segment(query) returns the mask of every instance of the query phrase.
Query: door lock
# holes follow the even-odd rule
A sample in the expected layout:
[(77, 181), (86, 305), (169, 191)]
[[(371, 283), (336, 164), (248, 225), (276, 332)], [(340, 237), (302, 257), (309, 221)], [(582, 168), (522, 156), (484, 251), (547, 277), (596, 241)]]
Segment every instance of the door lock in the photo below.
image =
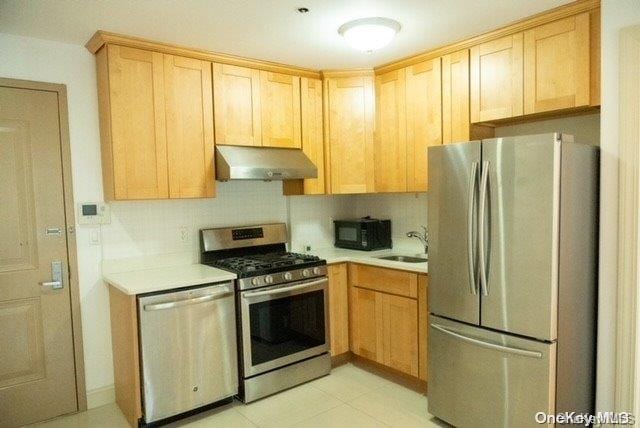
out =
[(44, 287), (49, 287), (54, 290), (62, 289), (64, 287), (63, 276), (62, 261), (54, 261), (51, 263), (52, 281), (42, 282), (39, 284)]

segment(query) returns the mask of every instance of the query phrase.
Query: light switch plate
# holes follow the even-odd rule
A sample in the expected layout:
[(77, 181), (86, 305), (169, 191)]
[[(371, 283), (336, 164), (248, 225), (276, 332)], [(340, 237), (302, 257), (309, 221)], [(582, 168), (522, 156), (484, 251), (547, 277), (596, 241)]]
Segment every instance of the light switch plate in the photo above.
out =
[(110, 209), (109, 205), (103, 202), (85, 202), (77, 204), (77, 220), (79, 225), (89, 225), (110, 224)]

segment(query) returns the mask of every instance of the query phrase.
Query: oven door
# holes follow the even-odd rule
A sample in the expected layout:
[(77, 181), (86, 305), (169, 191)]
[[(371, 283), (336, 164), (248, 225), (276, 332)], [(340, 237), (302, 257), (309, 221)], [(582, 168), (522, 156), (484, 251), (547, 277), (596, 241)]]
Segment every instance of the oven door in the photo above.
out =
[(279, 285), (241, 293), (241, 318), (244, 376), (247, 377), (261, 373), (329, 351), (328, 290), (328, 278), (315, 279)]

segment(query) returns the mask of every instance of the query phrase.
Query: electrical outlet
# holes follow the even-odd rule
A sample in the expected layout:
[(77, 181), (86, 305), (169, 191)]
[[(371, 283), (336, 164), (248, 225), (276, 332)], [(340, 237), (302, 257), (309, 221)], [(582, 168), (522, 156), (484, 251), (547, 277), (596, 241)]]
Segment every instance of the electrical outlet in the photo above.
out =
[(183, 243), (188, 243), (190, 239), (189, 238), (189, 231), (187, 227), (181, 227), (180, 230), (180, 241)]

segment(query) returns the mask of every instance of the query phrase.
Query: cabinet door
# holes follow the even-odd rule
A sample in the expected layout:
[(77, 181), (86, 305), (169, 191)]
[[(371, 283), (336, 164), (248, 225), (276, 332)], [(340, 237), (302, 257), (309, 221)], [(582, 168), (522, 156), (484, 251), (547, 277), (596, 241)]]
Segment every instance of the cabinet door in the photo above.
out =
[(395, 369), (416, 377), (419, 375), (418, 356), (418, 342), (417, 337), (418, 331), (418, 307), (417, 300), (388, 294), (380, 294), (379, 296), (382, 301), (382, 312), (383, 316), (382, 327), (384, 364)]
[(524, 36), (524, 106), (525, 114), (530, 114), (555, 110), (589, 105), (590, 75), (590, 66), (589, 13), (588, 12), (560, 20), (525, 31)]
[(443, 141), (445, 144), (470, 140), (469, 105), (469, 50), (463, 50), (442, 57), (442, 84), (443, 112), (442, 116), (443, 122)]
[(260, 91), (262, 138), (262, 145), (272, 147), (299, 148), (303, 145), (301, 139), (300, 102), (300, 77), (264, 71), (260, 71)]
[(519, 116), (523, 114), (523, 33), (519, 33), (471, 47), (471, 122), (475, 123)]
[(406, 143), (405, 70), (401, 69), (377, 76), (375, 81), (376, 89), (376, 113), (377, 117), (376, 124), (374, 156), (375, 162), (375, 186), (376, 192), (404, 192), (407, 188), (407, 158)]
[(342, 354), (349, 351), (349, 316), (348, 295), (347, 268), (345, 263), (328, 266), (329, 288), (330, 335), (331, 353), (332, 356)]
[(384, 364), (384, 359), (382, 343), (383, 339), (382, 334), (382, 313), (383, 305), (382, 299), (384, 295), (376, 292), (355, 287), (350, 287), (350, 329), (351, 351), (355, 354), (382, 364)]
[(322, 83), (320, 79), (301, 78), (301, 104), (302, 126), (302, 147), (303, 151), (315, 165), (318, 171), (317, 178), (304, 180), (304, 194), (325, 194), (324, 149), (323, 126)]
[(262, 142), (260, 95), (260, 71), (252, 69), (214, 63), (213, 68), (215, 135), (216, 144), (251, 146), (261, 146)]
[(356, 77), (340, 77), (327, 79), (328, 91), (328, 139), (330, 174), (330, 188), (332, 194), (346, 194), (374, 192), (374, 150), (373, 137), (374, 103), (373, 76), (358, 76)]
[(215, 194), (213, 119), (211, 77), (211, 62), (169, 55), (164, 55), (164, 61), (167, 150), (168, 148), (169, 196), (173, 198), (211, 197)]
[(428, 279), (427, 275), (418, 275), (418, 338), (419, 378), (425, 381), (427, 380), (427, 354), (428, 344), (428, 307), (427, 303), (428, 283)]
[(441, 58), (432, 59), (407, 68), (406, 73), (407, 144), (407, 191), (425, 192), (428, 187), (428, 147), (442, 145), (442, 108), (441, 85)]
[(109, 100), (111, 143), (111, 154), (113, 165), (114, 200), (168, 198), (167, 153), (165, 127), (163, 54), (113, 45), (108, 45)]

